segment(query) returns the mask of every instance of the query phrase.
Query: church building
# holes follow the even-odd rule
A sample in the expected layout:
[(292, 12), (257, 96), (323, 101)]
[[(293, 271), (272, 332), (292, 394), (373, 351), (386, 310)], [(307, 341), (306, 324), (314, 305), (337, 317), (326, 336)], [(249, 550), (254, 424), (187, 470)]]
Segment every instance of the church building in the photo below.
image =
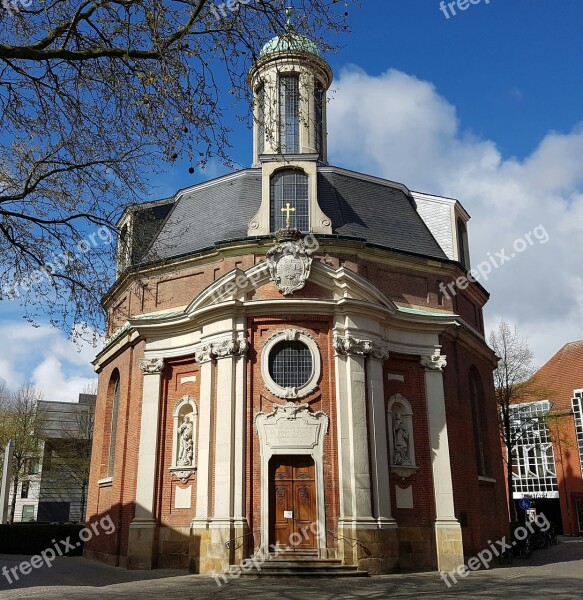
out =
[(288, 24), (286, 32), (266, 43), (248, 76), (254, 95), (253, 166), (179, 191), (172, 198), (131, 207), (121, 216), (117, 279), (102, 302), (107, 312), (107, 341), (94, 363), (99, 379), (87, 520), (109, 515), (117, 528), (111, 536), (96, 536), (86, 543), (85, 556), (132, 569), (181, 566), (197, 573), (223, 572), (262, 551), (343, 566), (374, 574), (413, 570), (452, 570), (507, 532), (508, 518), (492, 373), (497, 360), (485, 342), (482, 309), (489, 296), (480, 284), (469, 279), (468, 214), (457, 200), (411, 191), (405, 185), (330, 165), (327, 159), (327, 95), (333, 76), (318, 47)]

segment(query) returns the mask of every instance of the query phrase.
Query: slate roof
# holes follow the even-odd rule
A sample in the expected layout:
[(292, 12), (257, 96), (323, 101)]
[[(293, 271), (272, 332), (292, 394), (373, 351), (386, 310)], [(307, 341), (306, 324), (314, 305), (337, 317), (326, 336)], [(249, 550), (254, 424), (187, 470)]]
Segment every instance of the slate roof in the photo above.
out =
[[(213, 247), (218, 243), (248, 237), (248, 225), (259, 209), (261, 202), (261, 169), (246, 169), (188, 189), (172, 203), (165, 202), (158, 215), (149, 207), (146, 236), (138, 234), (142, 250), (133, 256), (134, 264), (152, 262), (195, 253)], [(358, 238), (371, 244), (443, 260), (447, 257), (417, 212), (412, 197), (395, 184), (376, 181), (342, 169), (327, 167), (321, 169), (318, 175), (318, 200), (321, 208), (332, 221), (333, 234), (342, 237)]]

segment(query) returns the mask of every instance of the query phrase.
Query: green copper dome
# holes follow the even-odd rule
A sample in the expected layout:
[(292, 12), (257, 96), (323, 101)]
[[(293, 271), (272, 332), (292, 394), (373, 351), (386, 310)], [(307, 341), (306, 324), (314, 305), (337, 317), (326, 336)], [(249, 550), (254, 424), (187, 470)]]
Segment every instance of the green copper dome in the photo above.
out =
[(294, 31), (289, 31), (282, 35), (274, 37), (264, 45), (260, 53), (261, 58), (275, 53), (292, 52), (306, 52), (317, 56), (321, 58), (322, 54), (316, 44), (308, 38)]
[(297, 32), (292, 25), (291, 19), (294, 12), (293, 7), (289, 6), (285, 8), (285, 13), (287, 17), (287, 23), (285, 27), (285, 33), (275, 37), (265, 44), (260, 53), (260, 58), (276, 53), (293, 52), (303, 52), (312, 54), (321, 58), (322, 54), (317, 46), (313, 41)]

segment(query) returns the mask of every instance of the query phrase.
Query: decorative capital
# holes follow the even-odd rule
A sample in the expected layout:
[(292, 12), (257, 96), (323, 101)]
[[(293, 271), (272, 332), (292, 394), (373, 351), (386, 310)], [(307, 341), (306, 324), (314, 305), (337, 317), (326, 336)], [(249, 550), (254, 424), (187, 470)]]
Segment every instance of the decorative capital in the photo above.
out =
[(198, 346), (195, 350), (195, 360), (201, 364), (209, 361), (213, 359), (214, 357), (212, 353), (212, 344), (211, 343)]
[(371, 340), (355, 338), (351, 335), (342, 336), (335, 332), (333, 344), (336, 354), (351, 355), (359, 355), (382, 361), (386, 360), (389, 356), (389, 351), (386, 345)]
[(446, 356), (441, 354), (441, 346), (436, 346), (434, 351), (432, 355), (426, 355), (421, 357), (421, 365), (425, 370), (436, 371), (443, 371), (447, 364)]
[(214, 359), (220, 359), (235, 356), (244, 356), (249, 348), (249, 342), (244, 338), (233, 339), (231, 338), (224, 339), (207, 343), (200, 346), (195, 350), (195, 358), (197, 362), (204, 363)]
[(140, 360), (139, 366), (145, 375), (150, 375), (159, 374), (163, 371), (164, 365), (164, 360), (161, 358), (148, 358)]

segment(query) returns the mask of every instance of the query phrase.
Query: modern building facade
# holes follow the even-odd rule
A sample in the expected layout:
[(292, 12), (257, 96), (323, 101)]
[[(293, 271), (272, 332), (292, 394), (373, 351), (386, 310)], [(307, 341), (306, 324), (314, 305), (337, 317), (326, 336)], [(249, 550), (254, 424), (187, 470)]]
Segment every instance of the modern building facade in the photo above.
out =
[(566, 344), (536, 374), (537, 385), (549, 395), (548, 399), (516, 405), (513, 409), (515, 428), (524, 432), (519, 438), (519, 442), (514, 453), (514, 500), (518, 503), (523, 498), (529, 498), (538, 512), (542, 512), (567, 535), (583, 535), (583, 340)]
[[(96, 396), (91, 394), (79, 394), (78, 403), (68, 402), (39, 401), (37, 409), (43, 416), (42, 434), (38, 441), (39, 453), (25, 464), (25, 472), (21, 475), (16, 494), (15, 512), (13, 522), (35, 521), (44, 522), (63, 521), (84, 522), (86, 510), (90, 454)], [(11, 505), (14, 490), (12, 485), (9, 503)]]
[(223, 571), (255, 553), (278, 545), (319, 558), (335, 558), (375, 574), (407, 569), (452, 569), (506, 531), (508, 520), (492, 375), (496, 360), (484, 339), (482, 308), (489, 296), (479, 284), (465, 280), (469, 264), (466, 211), (457, 200), (412, 192), (404, 185), (332, 166), (327, 163), (326, 96), (333, 74), (316, 46), (290, 27), (265, 45), (248, 78), (255, 97), (253, 167), (179, 191), (173, 198), (134, 207), (122, 215), (118, 277), (105, 299), (108, 341), (94, 362), (99, 377), (88, 520), (109, 514), (117, 526), (115, 534), (92, 538), (84, 548), (87, 556), (131, 568), (185, 566), (196, 572)]

